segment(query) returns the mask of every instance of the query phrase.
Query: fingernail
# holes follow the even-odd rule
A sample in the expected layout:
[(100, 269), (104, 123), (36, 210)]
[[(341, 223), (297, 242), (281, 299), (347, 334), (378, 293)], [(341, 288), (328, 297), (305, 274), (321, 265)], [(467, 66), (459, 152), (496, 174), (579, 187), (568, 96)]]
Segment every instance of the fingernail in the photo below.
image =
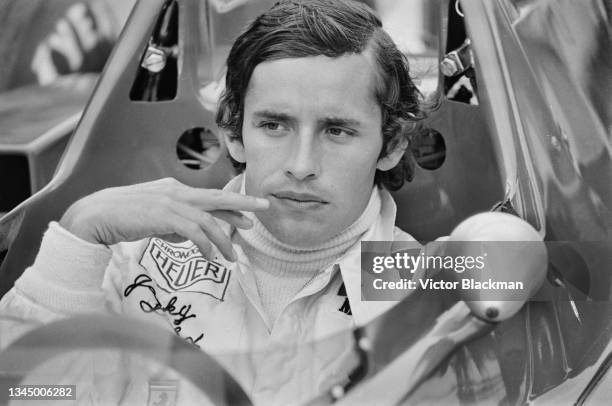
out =
[(260, 204), (267, 206), (269, 206), (269, 201), (266, 199), (261, 198), (257, 198), (257, 202)]

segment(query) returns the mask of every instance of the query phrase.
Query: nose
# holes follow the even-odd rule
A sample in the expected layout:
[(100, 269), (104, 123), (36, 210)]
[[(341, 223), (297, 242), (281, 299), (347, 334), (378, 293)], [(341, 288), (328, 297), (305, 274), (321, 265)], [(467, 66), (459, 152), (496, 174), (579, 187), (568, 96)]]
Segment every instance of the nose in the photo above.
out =
[(315, 135), (308, 131), (303, 131), (293, 139), (289, 146), (290, 151), (287, 155), (285, 170), (286, 175), (298, 181), (310, 180), (315, 179), (319, 176), (321, 168), (320, 163), (321, 155), (319, 146)]

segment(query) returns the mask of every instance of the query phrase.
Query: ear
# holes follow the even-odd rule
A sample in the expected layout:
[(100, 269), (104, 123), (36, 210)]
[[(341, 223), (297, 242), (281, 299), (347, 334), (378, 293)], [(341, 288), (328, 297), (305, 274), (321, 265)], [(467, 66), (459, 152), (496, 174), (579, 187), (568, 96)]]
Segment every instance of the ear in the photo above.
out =
[(238, 139), (232, 136), (231, 132), (227, 130), (222, 130), (223, 138), (227, 147), (229, 153), (232, 158), (237, 161), (241, 163), (246, 163), (246, 159), (245, 155), (244, 146), (242, 142)]
[(408, 140), (402, 137), (397, 144), (392, 150), (388, 151), (386, 155), (380, 158), (377, 163), (376, 167), (378, 170), (385, 171), (389, 170), (393, 168), (398, 164), (405, 152), (408, 146)]

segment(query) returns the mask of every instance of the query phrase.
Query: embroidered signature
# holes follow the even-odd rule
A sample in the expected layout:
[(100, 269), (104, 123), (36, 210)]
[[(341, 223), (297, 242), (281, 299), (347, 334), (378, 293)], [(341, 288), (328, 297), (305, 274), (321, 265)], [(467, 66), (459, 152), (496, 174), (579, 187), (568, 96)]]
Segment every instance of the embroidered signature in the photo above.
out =
[[(157, 292), (153, 286), (151, 286), (152, 280), (150, 276), (146, 274), (141, 274), (136, 277), (131, 285), (127, 286), (124, 292), (124, 297), (128, 297), (136, 288), (145, 288), (149, 290), (153, 296), (153, 302), (142, 300), (139, 303), (141, 310), (146, 313), (151, 313), (153, 312), (162, 314), (165, 313), (173, 317), (174, 332), (178, 335), (182, 330), (181, 324), (186, 320), (197, 317), (197, 315), (191, 312), (192, 304), (184, 305), (177, 309), (176, 303), (178, 299), (176, 295), (172, 297), (164, 304), (158, 299)], [(199, 348), (198, 342), (204, 337), (203, 333), (196, 338), (192, 337), (182, 337), (187, 341)]]

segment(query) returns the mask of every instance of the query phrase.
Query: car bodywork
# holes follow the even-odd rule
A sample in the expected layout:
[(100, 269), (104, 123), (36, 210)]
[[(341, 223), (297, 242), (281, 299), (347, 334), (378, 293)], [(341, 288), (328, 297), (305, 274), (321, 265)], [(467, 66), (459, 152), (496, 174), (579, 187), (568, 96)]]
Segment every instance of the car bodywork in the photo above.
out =
[(0, 199), (0, 213), (8, 212), (28, 197), (44, 187), (50, 180), (70, 137), (74, 130), (95, 82), (96, 76), (88, 75), (83, 77), (66, 79), (60, 84), (42, 87), (35, 85), (27, 86), (0, 94), (0, 170), (3, 174), (4, 190)]

